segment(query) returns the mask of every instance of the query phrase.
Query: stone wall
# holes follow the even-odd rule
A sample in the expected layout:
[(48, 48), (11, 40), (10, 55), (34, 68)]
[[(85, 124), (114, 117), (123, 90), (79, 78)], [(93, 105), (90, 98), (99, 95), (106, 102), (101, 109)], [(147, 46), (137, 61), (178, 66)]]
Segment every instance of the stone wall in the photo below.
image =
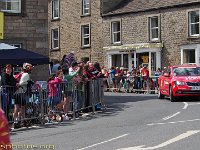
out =
[[(40, 54), (48, 56), (49, 55), (48, 42), (48, 9), (47, 4), (48, 6), (48, 0), (23, 0), (22, 3), (22, 13), (20, 14), (11, 14), (5, 13), (4, 38), (4, 40), (0, 40), (0, 42), (4, 42), (9, 44), (22, 44), (22, 47)], [(35, 80), (46, 80), (48, 77), (48, 65), (43, 65), (38, 67), (34, 67), (32, 74), (32, 78)]]
[[(197, 8), (198, 9), (200, 5), (195, 5), (197, 6), (193, 6), (174, 8), (166, 9), (153, 11), (143, 12), (128, 14), (112, 16), (103, 17), (103, 47), (112, 46), (111, 41), (111, 37), (110, 24), (112, 20), (121, 20), (122, 26), (122, 44), (130, 44), (149, 43), (148, 18), (150, 16), (158, 15), (160, 19), (160, 40), (157, 42), (163, 42), (164, 46), (162, 50), (161, 62), (162, 66), (172, 65), (181, 63), (181, 51), (180, 46), (182, 45), (189, 44), (200, 43), (200, 38), (189, 38), (188, 36), (187, 23), (188, 25), (187, 11)], [(105, 56), (105, 62), (107, 61), (106, 54)], [(104, 49), (104, 55), (106, 52)]]
[[(60, 19), (58, 20), (52, 20), (51, 14), (52, 14), (51, 10), (52, 6), (51, 1), (49, 1), (49, 32), (49, 36), (51, 32), (51, 29), (59, 27), (60, 31), (60, 48), (57, 50), (51, 50), (50, 53), (50, 57), (53, 59), (57, 59), (61, 60), (63, 55), (66, 54), (71, 53), (69, 52), (74, 51), (79, 62), (83, 57), (88, 57), (92, 59), (90, 60), (94, 62), (96, 61), (103, 62), (102, 45), (102, 19), (100, 15), (100, 9), (101, 5), (100, 0), (92, 0), (91, 3), (91, 14), (87, 16), (83, 16), (81, 15), (82, 5), (82, 1), (80, 0), (67, 0), (63, 1), (61, 0), (60, 3)], [(90, 23), (91, 29), (91, 46), (88, 48), (82, 48), (81, 45), (81, 25), (87, 24)], [(49, 41), (51, 41), (51, 37), (50, 35), (49, 37)], [(51, 43), (49, 43), (49, 47), (51, 47)]]

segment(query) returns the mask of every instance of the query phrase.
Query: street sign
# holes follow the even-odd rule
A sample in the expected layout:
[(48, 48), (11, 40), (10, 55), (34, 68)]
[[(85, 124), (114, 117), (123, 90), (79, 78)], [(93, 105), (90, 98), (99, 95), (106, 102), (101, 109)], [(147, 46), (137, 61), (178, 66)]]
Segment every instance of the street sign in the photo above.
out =
[(0, 12), (0, 39), (3, 39), (4, 37), (4, 13), (2, 12)]

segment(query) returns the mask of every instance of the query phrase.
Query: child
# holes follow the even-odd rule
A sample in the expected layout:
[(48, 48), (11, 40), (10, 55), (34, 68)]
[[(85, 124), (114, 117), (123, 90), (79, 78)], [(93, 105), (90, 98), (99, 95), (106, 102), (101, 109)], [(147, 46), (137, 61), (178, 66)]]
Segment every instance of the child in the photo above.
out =
[[(57, 94), (58, 92), (59, 94), (58, 84), (62, 82), (62, 79), (57, 77), (56, 78), (56, 74), (51, 74), (48, 80), (48, 93), (49, 91), (47, 103), (48, 103), (48, 115), (50, 115), (51, 115), (53, 110), (56, 105), (60, 103), (61, 99)], [(54, 115), (53, 120), (55, 120), (55, 116)], [(48, 123), (50, 120), (51, 119), (48, 119)], [(52, 116), (48, 116), (50, 117)]]

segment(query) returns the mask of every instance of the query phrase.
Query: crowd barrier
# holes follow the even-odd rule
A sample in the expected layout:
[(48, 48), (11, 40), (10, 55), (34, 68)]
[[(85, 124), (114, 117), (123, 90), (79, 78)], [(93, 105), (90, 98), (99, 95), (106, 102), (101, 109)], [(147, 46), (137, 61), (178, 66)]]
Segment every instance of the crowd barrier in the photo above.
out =
[(100, 106), (102, 101), (104, 98), (104, 94), (103, 79), (96, 79), (91, 81), (83, 82), (65, 82), (57, 83), (37, 82), (31, 86), (31, 90), (25, 90), (20, 87), (17, 88), (9, 86), (0, 86), (0, 107), (4, 110), (7, 117), (10, 123), (15, 122), (19, 120), (25, 122), (29, 124), (43, 124), (50, 120), (49, 119), (53, 120), (57, 120), (57, 117), (61, 117), (59, 121), (63, 121), (63, 117), (67, 116), (73, 118), (80, 117), (81, 113), (88, 112), (93, 112), (98, 109), (98, 106)]
[(139, 77), (134, 76), (131, 76), (127, 77), (115, 78), (115, 79), (114, 83), (111, 78), (107, 78), (108, 85), (104, 84), (105, 91), (118, 92), (125, 92), (130, 93), (128, 92), (139, 93), (156, 94), (157, 92), (157, 77), (152, 77), (147, 80), (143, 80), (143, 78), (139, 76)]

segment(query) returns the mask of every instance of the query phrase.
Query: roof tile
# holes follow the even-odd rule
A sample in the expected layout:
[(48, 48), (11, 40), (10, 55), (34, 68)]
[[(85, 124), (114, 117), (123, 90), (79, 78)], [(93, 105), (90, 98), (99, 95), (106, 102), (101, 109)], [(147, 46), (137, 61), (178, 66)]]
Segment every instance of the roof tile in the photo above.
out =
[(124, 0), (123, 2), (118, 5), (109, 12), (107, 14), (103, 14), (106, 15), (119, 14), (123, 13), (136, 12), (141, 11), (145, 11), (153, 9), (157, 9), (167, 7), (171, 7), (180, 5), (189, 4), (200, 2), (200, 0)]

